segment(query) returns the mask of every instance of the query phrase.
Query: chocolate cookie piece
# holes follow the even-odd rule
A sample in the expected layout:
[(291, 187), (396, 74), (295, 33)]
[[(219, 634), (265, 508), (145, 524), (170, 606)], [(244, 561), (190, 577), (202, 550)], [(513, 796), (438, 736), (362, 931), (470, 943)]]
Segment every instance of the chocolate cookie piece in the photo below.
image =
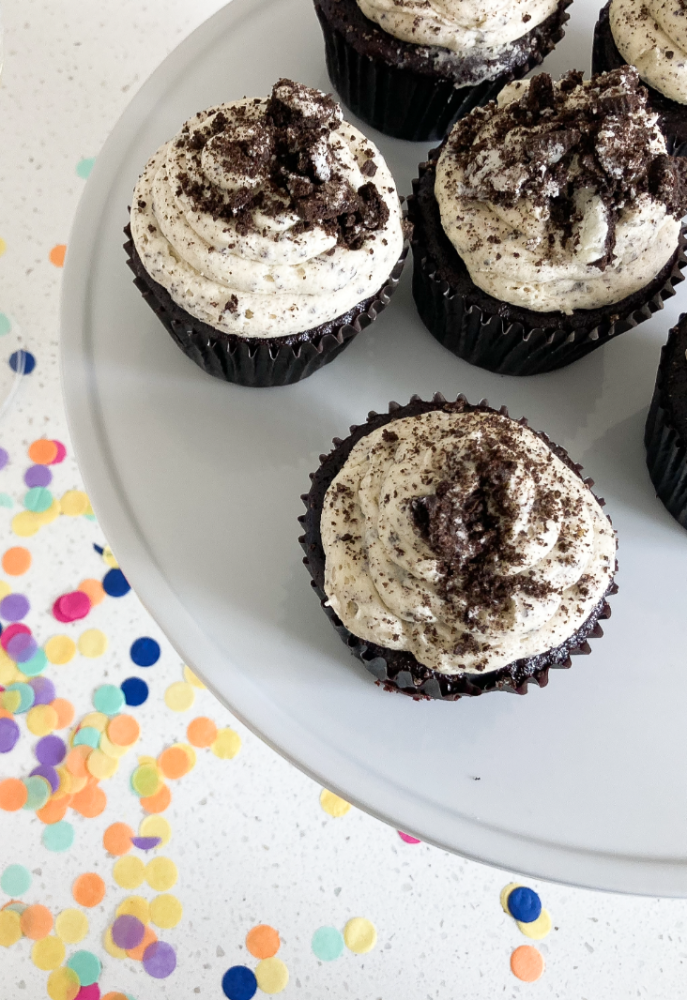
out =
[(655, 389), (645, 428), (645, 443), (649, 473), (657, 494), (668, 511), (683, 527), (687, 528), (687, 314), (682, 314), (678, 323), (670, 332), (668, 340), (661, 353)]

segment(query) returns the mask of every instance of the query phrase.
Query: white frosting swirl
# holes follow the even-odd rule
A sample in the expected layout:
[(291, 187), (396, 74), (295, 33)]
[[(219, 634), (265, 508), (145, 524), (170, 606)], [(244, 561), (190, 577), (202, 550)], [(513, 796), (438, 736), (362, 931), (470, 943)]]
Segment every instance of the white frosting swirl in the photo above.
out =
[[(681, 223), (664, 202), (643, 191), (633, 190), (630, 180), (626, 198), (611, 220), (608, 208), (596, 189), (574, 181), (582, 166), (574, 157), (562, 183), (556, 167), (566, 152), (565, 144), (557, 143), (557, 132), (547, 138), (545, 121), (541, 129), (514, 122), (505, 138), (500, 130), (503, 121), (487, 107), (471, 114), (483, 116), (483, 123), (472, 140), (473, 154), (461, 159), (455, 154), (462, 123), (457, 123), (437, 163), (435, 190), (444, 230), (464, 262), (475, 285), (496, 298), (534, 311), (571, 313), (578, 309), (591, 309), (615, 303), (649, 284), (676, 251)], [(612, 182), (617, 165), (612, 155), (621, 126), (632, 130), (632, 139), (641, 149), (645, 163), (667, 151), (656, 116), (641, 105), (627, 121), (611, 114), (597, 138), (596, 157)], [(530, 148), (532, 139), (550, 142), (537, 184), (543, 197), (536, 202), (518, 192), (531, 180)], [(566, 190), (575, 189), (571, 210), (573, 233), (565, 234), (551, 218), (551, 202)], [(593, 81), (586, 81), (565, 96), (566, 107), (573, 111), (598, 98), (590, 92)], [(530, 80), (507, 85), (498, 97), (500, 109), (526, 96)], [(484, 195), (485, 186), (514, 195), (509, 205), (497, 202)], [(613, 236), (612, 256), (602, 267), (597, 263), (605, 258), (609, 235)], [(561, 95), (559, 82), (553, 88)]]
[(612, 0), (609, 12), (609, 20), (612, 36), (620, 53), (625, 61), (637, 69), (642, 80), (670, 99), (682, 104), (687, 104), (687, 6), (683, 0)]
[[(575, 634), (605, 594), (614, 574), (616, 545), (614, 531), (588, 486), (530, 429), (492, 411), (452, 412), (438, 410), (397, 420), (361, 438), (326, 493), (321, 518), (321, 532), (325, 555), (325, 591), (332, 608), (352, 634), (390, 649), (410, 651), (421, 664), (445, 674), (490, 671), (556, 647)], [(448, 519), (461, 546), (473, 558), (461, 570), (449, 569), (418, 527), (413, 500), (437, 495), (437, 488), (448, 479), (452, 507)], [(469, 574), (482, 559), (489, 571), (486, 601), (477, 597)], [(481, 494), (487, 500), (476, 528), (464, 511), (474, 510)], [(478, 549), (494, 530), (499, 534), (496, 554)]]
[[(396, 264), (403, 247), (400, 204), (392, 175), (378, 150), (363, 134), (338, 116), (339, 124), (320, 139), (320, 147), (311, 150), (316, 182), (334, 198), (344, 189), (357, 191), (372, 182), (389, 210), (384, 225), (368, 232), (358, 248), (341, 244), (331, 226), (303, 222), (285, 189), (282, 210), (274, 214), (255, 210), (247, 227), (237, 211), (236, 218), (218, 215), (192, 193), (197, 189), (221, 206), (239, 191), (254, 194), (266, 188), (269, 149), (263, 126), (268, 101), (260, 99), (242, 99), (199, 113), (153, 155), (135, 187), (131, 213), (132, 238), (147, 272), (168, 291), (174, 301), (194, 317), (223, 332), (253, 338), (279, 337), (299, 333), (335, 319), (380, 290)], [(228, 119), (231, 142), (249, 150), (256, 160), (247, 167), (227, 159), (225, 129), (208, 141), (202, 139), (202, 153), (193, 148), (194, 136), (210, 133), (219, 114)], [(274, 185), (269, 191), (274, 203)]]

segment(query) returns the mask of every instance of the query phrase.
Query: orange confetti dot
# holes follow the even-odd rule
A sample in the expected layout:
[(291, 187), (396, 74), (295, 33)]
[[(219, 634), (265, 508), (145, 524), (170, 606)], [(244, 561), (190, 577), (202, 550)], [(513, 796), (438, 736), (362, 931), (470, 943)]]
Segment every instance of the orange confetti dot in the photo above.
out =
[(158, 763), (163, 774), (166, 778), (173, 779), (179, 779), (189, 772), (191, 766), (188, 755), (181, 747), (169, 747), (162, 752), (158, 758)]
[(75, 715), (75, 710), (73, 705), (69, 700), (62, 698), (56, 698), (50, 703), (57, 713), (58, 719), (57, 729), (61, 729), (65, 728), (71, 724)]
[(533, 982), (538, 980), (542, 975), (544, 971), (544, 960), (540, 952), (536, 947), (528, 945), (522, 945), (515, 949), (511, 956), (510, 963), (512, 972), (520, 980), (526, 982)]
[(28, 455), (31, 461), (36, 464), (49, 465), (54, 461), (58, 454), (59, 449), (55, 441), (48, 439), (38, 439), (29, 446)]
[(167, 809), (171, 802), (171, 792), (168, 786), (163, 784), (159, 791), (152, 796), (141, 798), (140, 801), (141, 806), (147, 813), (162, 813)]
[(84, 580), (79, 584), (77, 589), (82, 592), (87, 594), (91, 602), (91, 606), (96, 606), (104, 600), (105, 592), (101, 582), (99, 580), (89, 578)]
[(97, 905), (101, 902), (105, 895), (106, 888), (103, 879), (95, 873), (85, 873), (77, 877), (73, 885), (73, 896), (76, 902), (85, 907), (91, 908)]
[(67, 247), (63, 244), (58, 244), (51, 249), (49, 255), (49, 259), (52, 264), (57, 267), (62, 268), (64, 264)]
[(104, 995), (100, 1000), (128, 1000), (125, 994), (118, 992), (113, 992), (111, 991)]
[(12, 712), (7, 709), (3, 708), (0, 708), (0, 718), (12, 718), (14, 717)]
[(50, 825), (61, 821), (65, 816), (72, 799), (71, 794), (57, 798), (51, 798), (44, 807), (35, 812), (40, 821), (47, 825)]
[(280, 945), (280, 938), (278, 933), (275, 929), (268, 925), (258, 925), (250, 930), (246, 937), (246, 946), (251, 955), (259, 959), (265, 959), (273, 957), (279, 949)]
[(86, 761), (93, 749), (87, 745), (78, 745), (70, 750), (63, 764), (71, 774), (77, 777), (86, 777), (88, 773), (86, 765)]
[(0, 809), (7, 811), (17, 811), (23, 807), (28, 797), (28, 791), (22, 780), (15, 778), (8, 778), (0, 782)]
[(197, 717), (190, 722), (187, 728), (187, 738), (192, 745), (199, 748), (206, 748), (210, 747), (217, 737), (217, 726), (212, 720), (206, 717)]
[(134, 835), (133, 829), (123, 822), (116, 822), (108, 827), (103, 834), (103, 845), (106, 851), (115, 856), (121, 856), (127, 853), (132, 847), (131, 839)]
[(129, 715), (125, 714), (121, 714), (111, 719), (107, 726), (107, 735), (111, 742), (117, 746), (124, 747), (129, 747), (139, 738), (140, 732), (140, 727), (136, 719)]
[(96, 782), (88, 785), (81, 791), (75, 795), (72, 801), (72, 807), (83, 816), (86, 818), (95, 818), (103, 812), (107, 803), (107, 799), (105, 793)]
[(32, 557), (28, 549), (21, 546), (17, 546), (9, 549), (5, 552), (2, 558), (2, 567), (5, 573), (12, 576), (18, 576), (27, 572), (31, 565)]
[(23, 935), (33, 940), (39, 940), (48, 936), (52, 930), (53, 924), (53, 918), (51, 912), (44, 906), (40, 904), (34, 904), (26, 908), (21, 915), (20, 920), (20, 925)]
[(129, 949), (125, 952), (129, 958), (139, 961), (142, 961), (144, 953), (147, 947), (158, 940), (157, 936), (150, 926), (146, 926), (143, 939), (137, 947), (133, 949)]

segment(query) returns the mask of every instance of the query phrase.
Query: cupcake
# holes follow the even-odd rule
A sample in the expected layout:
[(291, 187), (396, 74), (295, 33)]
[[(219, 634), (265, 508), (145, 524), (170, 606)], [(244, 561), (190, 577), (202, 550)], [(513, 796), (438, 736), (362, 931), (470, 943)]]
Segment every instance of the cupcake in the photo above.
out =
[(684, 25), (685, 12), (680, 3), (672, 5), (651, 0), (612, 0), (601, 10), (594, 34), (592, 69), (594, 73), (605, 72), (628, 64), (635, 67), (647, 88), (649, 106), (658, 114), (667, 140), (668, 150), (674, 155), (687, 156), (687, 32)]
[(125, 248), (140, 291), (182, 350), (210, 375), (249, 386), (284, 385), (299, 381), (335, 358), (385, 307), (400, 278), (405, 252), (400, 204), (393, 178), (379, 151), (363, 134), (343, 120), (340, 107), (327, 95), (288, 80), (279, 80), (268, 99), (243, 99), (200, 112), (153, 155), (135, 187)]
[(489, 0), (481, 5), (465, 0), (314, 0), (325, 39), (327, 65), (331, 82), (346, 105), (363, 121), (389, 136), (416, 141), (441, 140), (458, 118), (495, 97), (507, 82), (523, 77), (551, 51), (564, 34), (563, 26), (570, 16), (564, 12), (573, 0)]
[(391, 403), (387, 414), (372, 414), (322, 460), (305, 501), (303, 548), (314, 588), (329, 619), (353, 653), (385, 688), (416, 696), (453, 700), (499, 689), (525, 694), (529, 683), (546, 686), (550, 667), (569, 668), (571, 654), (590, 652), (588, 638), (603, 635), (599, 620), (610, 616), (607, 596), (615, 592), (616, 542), (613, 528), (577, 465), (544, 435), (485, 404), (469, 405), (463, 396), (451, 403), (438, 394), (428, 403), (415, 396), (406, 407)]
[(683, 314), (678, 323), (670, 332), (667, 344), (663, 346), (654, 394), (648, 416), (645, 433), (645, 441), (649, 473), (657, 494), (666, 508), (683, 527), (687, 528), (687, 314)]
[(669, 156), (655, 114), (647, 106), (646, 92), (633, 68), (625, 67), (586, 81), (574, 70), (554, 84), (547, 73), (506, 87), (495, 103), (473, 111), (456, 125), (442, 147), (422, 166), (409, 207), (409, 218), (414, 225), (414, 296), (421, 317), (433, 336), (452, 352), (471, 363), (504, 374), (523, 375), (540, 373), (566, 366), (652, 315), (674, 291), (686, 262), (680, 220), (687, 207), (686, 161)]

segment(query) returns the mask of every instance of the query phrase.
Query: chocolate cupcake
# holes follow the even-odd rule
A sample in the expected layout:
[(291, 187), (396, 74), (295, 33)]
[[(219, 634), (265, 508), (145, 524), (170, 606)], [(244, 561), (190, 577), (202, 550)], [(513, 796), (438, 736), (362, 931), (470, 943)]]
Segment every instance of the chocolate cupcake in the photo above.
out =
[(551, 51), (564, 34), (563, 26), (570, 16), (565, 12), (572, 0), (493, 0), (481, 5), (465, 0), (314, 0), (323, 33), (329, 77), (344, 103), (367, 124), (392, 137), (417, 141), (441, 140), (458, 118), (495, 97), (506, 83), (523, 77)]
[(599, 19), (595, 27), (592, 60), (592, 72), (597, 73), (609, 71), (628, 64), (635, 67), (647, 88), (649, 105), (660, 117), (661, 126), (666, 136), (668, 151), (674, 155), (687, 156), (687, 32), (684, 24), (685, 12), (680, 3), (670, 5), (653, 0), (613, 0), (600, 10)]
[(674, 291), (686, 262), (680, 220), (687, 207), (686, 161), (667, 155), (664, 139), (635, 70), (627, 67), (586, 81), (574, 70), (554, 84), (546, 73), (506, 87), (497, 102), (476, 110), (456, 124), (443, 146), (423, 164), (409, 204), (409, 218), (414, 226), (414, 296), (421, 318), (435, 338), (454, 353), (473, 364), (504, 374), (523, 375), (545, 372), (568, 365), (649, 317)]
[(342, 118), (341, 109), (329, 96), (291, 81), (280, 80), (268, 99), (244, 99), (200, 112), (152, 156), (135, 188), (125, 248), (139, 289), (182, 350), (210, 375), (249, 386), (285, 385), (300, 380), (332, 360), (384, 309), (399, 280), (405, 255), (400, 203), (392, 175), (377, 148)]
[(670, 332), (667, 344), (663, 347), (657, 376), (656, 385), (646, 425), (645, 440), (649, 473), (657, 494), (666, 508), (683, 527), (687, 528), (687, 314), (683, 314), (678, 323)]
[(550, 667), (569, 668), (572, 654), (590, 652), (588, 638), (603, 635), (599, 620), (611, 615), (606, 598), (615, 591), (616, 543), (614, 530), (578, 466), (544, 435), (484, 403), (470, 406), (462, 395), (454, 403), (437, 394), (430, 403), (415, 396), (406, 407), (391, 403), (387, 414), (372, 414), (322, 459), (305, 502), (307, 513), (299, 519), (306, 532), (300, 539), (314, 588), (329, 619), (351, 651), (386, 688), (414, 696), (452, 700), (496, 690), (526, 693), (528, 684), (546, 685)]

